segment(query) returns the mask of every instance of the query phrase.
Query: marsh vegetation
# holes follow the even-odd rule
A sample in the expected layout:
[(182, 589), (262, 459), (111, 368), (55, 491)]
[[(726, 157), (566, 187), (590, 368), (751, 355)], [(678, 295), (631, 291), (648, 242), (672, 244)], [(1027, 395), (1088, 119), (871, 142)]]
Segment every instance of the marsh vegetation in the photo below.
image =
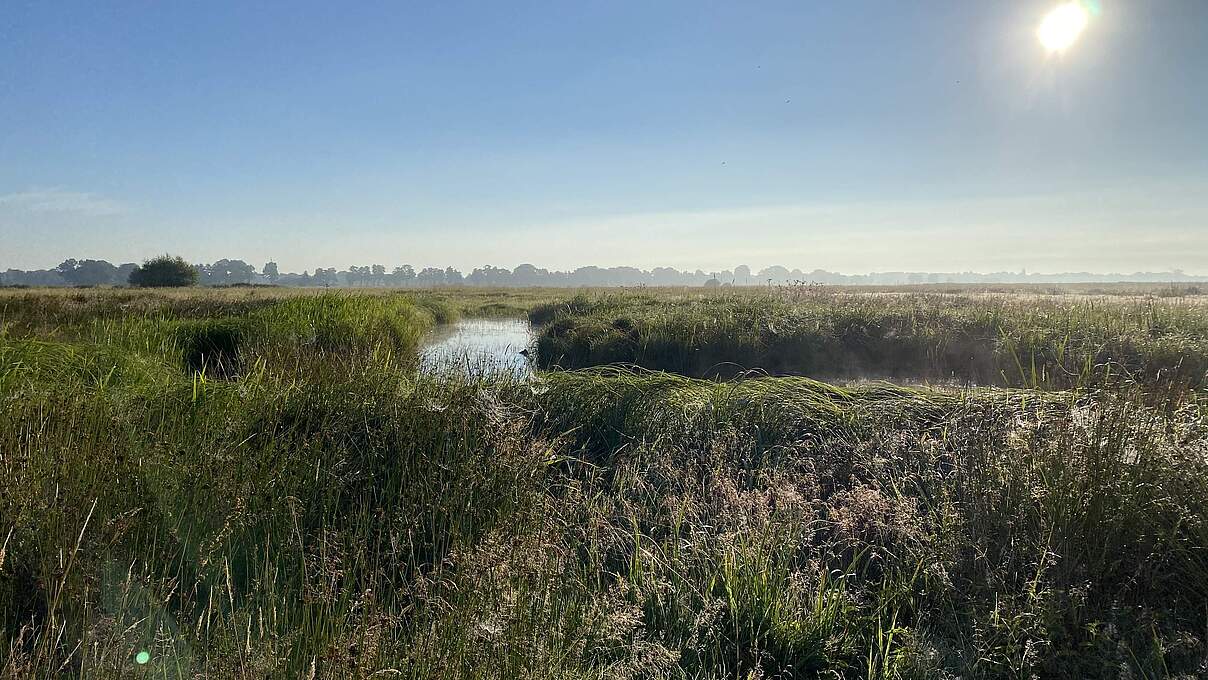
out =
[(831, 379), (875, 378), (944, 381), (1019, 387), (1064, 388), (1121, 382), (1178, 388), (1203, 386), (1208, 371), (1208, 308), (1197, 298), (1045, 298), (1027, 295), (852, 294), (805, 287), (768, 293), (694, 294), (597, 294), (535, 305), (529, 318), (543, 326), (537, 344), (539, 360), (544, 366), (570, 368), (621, 363), (697, 377), (730, 377), (750, 369)]
[[(1208, 427), (1204, 389), (1208, 309), (1188, 299), (1088, 298), (1041, 302), (1032, 297), (687, 293), (681, 290), (574, 295), (549, 291), (403, 293), (30, 291), (0, 292), (0, 677), (235, 677), (855, 678), (1196, 677), (1208, 672)], [(545, 369), (532, 376), (420, 370), (420, 344), (439, 325), (489, 314), (529, 316), (537, 327), (537, 359)], [(956, 377), (985, 387), (935, 390), (882, 383), (839, 386), (820, 381), (855, 373), (883, 377)]]

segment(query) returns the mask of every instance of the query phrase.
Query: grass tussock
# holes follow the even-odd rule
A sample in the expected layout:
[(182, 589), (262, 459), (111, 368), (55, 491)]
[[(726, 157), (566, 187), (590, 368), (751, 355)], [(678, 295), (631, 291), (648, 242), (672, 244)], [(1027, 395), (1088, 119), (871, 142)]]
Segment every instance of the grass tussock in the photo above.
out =
[(1177, 389), (1203, 387), (1208, 375), (1208, 311), (1195, 301), (1079, 298), (1071, 300), (988, 296), (827, 294), (807, 291), (682, 297), (654, 294), (581, 295), (568, 300), (535, 306), (529, 319), (543, 326), (537, 341), (537, 358), (543, 366), (570, 368), (622, 363), (698, 377), (730, 377), (751, 369), (829, 379), (902, 379), (1048, 388), (1066, 388), (1122, 380)]
[[(171, 293), (89, 292), (78, 296), (26, 294), (8, 306), (0, 323), (0, 353), (9, 355), (8, 370), (69, 370), (80, 362), (61, 362), (49, 348), (57, 346), (59, 355), (105, 356), (119, 367), (133, 357), (151, 363), (168, 361), (189, 375), (200, 373), (210, 378), (227, 379), (250, 370), (288, 371), (295, 375), (336, 362), (411, 362), (424, 335), (437, 324), (452, 323), (458, 316), (456, 309), (437, 299), (403, 295), (323, 293), (281, 295), (206, 293), (193, 298)], [(64, 311), (57, 323), (45, 310)]]

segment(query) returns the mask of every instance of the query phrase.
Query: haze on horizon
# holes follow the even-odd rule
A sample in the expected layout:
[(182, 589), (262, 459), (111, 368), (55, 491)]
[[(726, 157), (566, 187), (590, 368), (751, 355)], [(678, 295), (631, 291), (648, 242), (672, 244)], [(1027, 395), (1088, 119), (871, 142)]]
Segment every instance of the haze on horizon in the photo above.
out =
[(621, 2), (582, 7), (552, 2), (403, 4), (213, 3), (191, 7), (137, 3), (9, 3), (0, 28), (0, 268), (49, 268), (70, 256), (128, 262), (170, 250), (196, 262), (236, 257), (297, 270), (367, 262), (513, 267), (523, 261), (563, 271), (584, 265), (726, 269), (740, 263), (859, 273), (873, 271), (1208, 271), (1208, 41), (1208, 2), (1088, 1), (1081, 35), (1038, 38), (1038, 26), (1059, 0), (1005, 3), (764, 3), (759, 6)]

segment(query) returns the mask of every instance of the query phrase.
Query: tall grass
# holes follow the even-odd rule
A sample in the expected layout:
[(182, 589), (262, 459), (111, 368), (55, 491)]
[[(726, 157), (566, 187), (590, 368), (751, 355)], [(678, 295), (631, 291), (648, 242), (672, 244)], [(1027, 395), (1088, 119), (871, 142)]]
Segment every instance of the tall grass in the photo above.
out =
[[(0, 351), (9, 353), (9, 368), (60, 363), (49, 354), (107, 357), (115, 365), (127, 363), (130, 358), (175, 363), (186, 373), (200, 372), (212, 378), (228, 378), (258, 366), (297, 373), (335, 361), (412, 361), (424, 334), (436, 325), (450, 323), (457, 318), (457, 311), (440, 300), (401, 295), (328, 293), (243, 299), (210, 293), (198, 295), (198, 299), (114, 291), (111, 298), (93, 291), (84, 295), (79, 307), (65, 314), (57, 324), (37, 311), (63, 304), (62, 300), (39, 305), (39, 295), (27, 294), (28, 300), (8, 308), (0, 321)], [(44, 359), (15, 357), (18, 349)], [(56, 300), (56, 296), (44, 295), (45, 300)]]
[(529, 380), (416, 373), (409, 358), (419, 334), (445, 312), (391, 296), (303, 296), (207, 316), (158, 312), (90, 317), (0, 341), (0, 678), (226, 677), (865, 678), (1192, 677), (1208, 669), (1208, 423), (1202, 393), (1161, 404), (1121, 388), (1069, 392), (993, 389), (940, 392), (882, 384), (838, 387), (803, 377), (755, 377), (726, 383), (614, 368), (540, 374)]
[(535, 306), (529, 318), (543, 326), (537, 342), (537, 359), (542, 365), (569, 368), (625, 363), (692, 376), (732, 376), (750, 369), (828, 379), (874, 378), (969, 382), (976, 384), (1065, 388), (1120, 378), (1150, 385), (1180, 388), (1203, 386), (1208, 375), (1208, 309), (1198, 303), (1173, 300), (1100, 299), (1048, 300), (1002, 296), (755, 295), (749, 294), (681, 297), (653, 294), (581, 295), (565, 301)]
[(823, 670), (868, 677), (1114, 677), (1124, 667), (1141, 678), (1203, 671), (1208, 568), (1208, 463), (1202, 403), (1171, 411), (1140, 406), (1134, 398), (1110, 393), (1067, 395), (990, 391), (955, 396), (886, 388), (838, 390), (799, 379), (771, 378), (718, 384), (653, 374), (608, 371), (550, 375), (535, 396), (548, 433), (564, 432), (571, 423), (566, 471), (580, 480), (571, 528), (595, 560), (582, 574), (612, 573), (647, 626), (643, 631), (668, 649), (682, 672), (729, 677), (755, 672), (801, 677)]

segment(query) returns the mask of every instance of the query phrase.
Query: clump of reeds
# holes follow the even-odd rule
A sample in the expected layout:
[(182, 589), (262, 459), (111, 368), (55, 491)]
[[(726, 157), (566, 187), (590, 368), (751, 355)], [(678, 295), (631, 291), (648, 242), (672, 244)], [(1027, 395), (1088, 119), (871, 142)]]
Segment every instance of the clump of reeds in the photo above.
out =
[(1043, 300), (1005, 296), (871, 295), (834, 294), (798, 297), (741, 295), (685, 296), (646, 294), (583, 295), (533, 308), (529, 318), (542, 326), (536, 345), (538, 362), (545, 367), (577, 368), (618, 363), (700, 377), (731, 377), (752, 369), (827, 379), (887, 379), (1067, 389), (1122, 380), (1167, 389), (1197, 388), (1208, 383), (1208, 314), (1196, 302), (1141, 300)]

